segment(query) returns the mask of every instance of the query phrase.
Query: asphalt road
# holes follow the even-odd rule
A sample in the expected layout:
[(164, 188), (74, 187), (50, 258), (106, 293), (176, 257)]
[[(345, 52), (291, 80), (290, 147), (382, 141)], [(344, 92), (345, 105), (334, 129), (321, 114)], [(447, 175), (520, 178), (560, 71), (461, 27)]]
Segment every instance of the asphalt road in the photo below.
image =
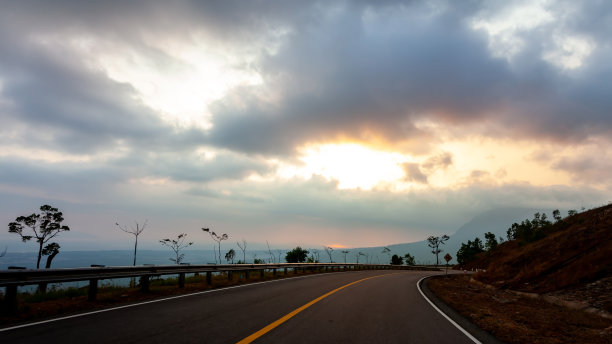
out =
[(313, 304), (255, 340), (256, 343), (474, 343), (424, 301), (415, 284), (421, 277), (437, 273), (414, 271), (361, 271), (312, 275), (213, 291), (167, 300), (4, 331), (0, 330), (0, 343), (204, 343), (235, 343), (259, 331), (268, 325), (327, 293), (356, 281), (361, 281), (343, 288)]

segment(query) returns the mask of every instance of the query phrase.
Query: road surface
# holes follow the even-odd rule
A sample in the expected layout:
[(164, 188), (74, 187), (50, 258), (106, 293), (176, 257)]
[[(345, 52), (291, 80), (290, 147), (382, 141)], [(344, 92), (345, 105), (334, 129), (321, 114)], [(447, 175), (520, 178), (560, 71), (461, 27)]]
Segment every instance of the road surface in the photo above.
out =
[[(319, 274), (210, 291), (181, 297), (8, 330), (0, 330), (0, 343), (197, 343), (236, 343), (242, 340), (262, 343), (474, 343), (439, 313), (419, 294), (416, 284), (419, 279), (438, 272), (380, 270)], [(284, 321), (274, 327), (268, 326), (280, 319)], [(294, 315), (303, 305), (309, 305)]]

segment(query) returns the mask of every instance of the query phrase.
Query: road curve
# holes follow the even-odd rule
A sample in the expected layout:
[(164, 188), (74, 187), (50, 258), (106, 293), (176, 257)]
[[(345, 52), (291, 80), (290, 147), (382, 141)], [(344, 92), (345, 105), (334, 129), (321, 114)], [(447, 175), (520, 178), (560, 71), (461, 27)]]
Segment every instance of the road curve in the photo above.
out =
[(390, 271), (386, 270), (332, 273), (306, 276), (213, 291), (167, 300), (8, 330), (0, 330), (0, 343), (78, 342), (99, 343), (235, 343), (255, 333), (304, 305), (332, 291), (357, 281), (361, 281), (346, 287), (318, 301), (254, 341), (262, 343), (474, 343), (424, 301), (415, 284), (422, 277), (437, 273), (416, 271)]

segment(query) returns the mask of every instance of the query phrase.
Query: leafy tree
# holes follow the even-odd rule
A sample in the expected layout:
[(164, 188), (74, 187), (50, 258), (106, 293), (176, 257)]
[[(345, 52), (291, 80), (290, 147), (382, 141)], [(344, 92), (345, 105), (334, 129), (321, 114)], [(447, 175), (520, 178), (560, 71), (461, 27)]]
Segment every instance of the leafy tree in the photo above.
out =
[[(41, 214), (32, 214), (28, 216), (18, 216), (14, 222), (9, 223), (9, 232), (18, 234), (24, 243), (34, 238), (38, 244), (39, 248), (38, 252), (36, 269), (40, 268), (40, 263), (43, 252), (44, 245), (50, 240), (55, 237), (61, 232), (71, 230), (68, 226), (60, 224), (64, 221), (63, 213), (56, 208), (49, 205), (44, 205), (40, 207)], [(33, 235), (28, 235), (24, 234), (24, 230), (28, 228), (32, 231)], [(59, 245), (57, 247), (59, 250)]]
[(234, 259), (235, 255), (236, 254), (234, 249), (230, 249), (225, 255), (225, 258), (227, 262), (230, 262), (230, 260), (232, 264), (234, 263)]
[(498, 242), (494, 233), (490, 232), (486, 232), (484, 236), (485, 236), (485, 249), (488, 251), (490, 251), (494, 249), (498, 246)]
[(568, 210), (568, 216), (571, 216), (569, 217), (576, 215), (578, 212), (576, 210), (572, 209), (570, 210)]
[(298, 263), (305, 262), (309, 251), (303, 249), (299, 246), (298, 246), (292, 250), (287, 252), (285, 258), (286, 262), (289, 263)]
[(209, 228), (202, 228), (203, 231), (209, 233), (214, 241), (217, 242), (218, 246), (218, 261), (220, 265), (222, 261), (221, 258), (221, 249), (220, 244), (221, 246), (221, 241), (226, 240), (230, 237), (226, 234), (223, 234), (219, 235), (212, 231), (211, 232)]
[(462, 243), (460, 248), (456, 253), (458, 263), (461, 265), (468, 263), (474, 259), (478, 253), (484, 252), (484, 246), (479, 238), (475, 238), (474, 241), (468, 240), (467, 244)]
[(333, 263), (332, 255), (333, 253), (333, 248), (328, 246), (324, 246), (324, 249), (327, 254), (329, 257), (330, 263)]
[(254, 258), (253, 263), (254, 264), (264, 264), (266, 263), (262, 260), (257, 258)]
[(160, 240), (160, 242), (163, 246), (167, 246), (174, 251), (176, 258), (168, 258), (177, 264), (181, 263), (185, 255), (180, 253), (181, 250), (193, 244), (193, 242), (185, 242), (187, 234), (183, 233), (177, 236), (177, 239), (168, 239), (168, 238)]
[(406, 253), (404, 256), (406, 266), (407, 265), (415, 265), (415, 257), (410, 254), (411, 253)]
[(403, 257), (401, 257), (396, 254), (394, 254), (391, 258), (390, 264), (393, 265), (403, 265)]
[(43, 256), (47, 256), (46, 265), (45, 263), (45, 268), (50, 268), (53, 260), (57, 254), (59, 254), (60, 245), (54, 242), (49, 244), (48, 244), (43, 248), (42, 253)]
[(544, 228), (553, 224), (547, 220), (546, 214), (535, 213), (533, 220), (526, 219), (520, 223), (513, 223), (510, 228), (506, 230), (508, 240), (515, 240), (534, 241), (540, 239), (544, 236)]
[(144, 230), (147, 224), (147, 220), (146, 219), (142, 225), (141, 225), (137, 222), (135, 222), (135, 227), (132, 227), (128, 228), (117, 223), (116, 224), (117, 227), (124, 232), (133, 235), (135, 238), (134, 251), (133, 262), (133, 266), (136, 266), (137, 248), (138, 241), (138, 237)]
[(431, 236), (427, 238), (428, 246), (433, 249), (432, 250), (431, 252), (436, 255), (436, 266), (439, 265), (439, 253), (443, 252), (443, 251), (440, 247), (440, 245), (445, 244), (445, 241), (449, 240), (449, 236), (448, 235), (444, 235), (439, 237), (437, 236)]
[(555, 222), (560, 222), (562, 219), (561, 214), (560, 216), (560, 211), (557, 209), (552, 212), (553, 217), (555, 220)]

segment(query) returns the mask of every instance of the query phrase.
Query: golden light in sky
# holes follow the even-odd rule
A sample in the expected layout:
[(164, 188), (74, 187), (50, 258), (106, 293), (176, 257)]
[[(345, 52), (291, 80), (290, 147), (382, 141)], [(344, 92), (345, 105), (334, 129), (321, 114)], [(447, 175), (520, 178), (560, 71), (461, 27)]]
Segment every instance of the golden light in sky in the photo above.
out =
[(391, 183), (402, 178), (404, 174), (400, 164), (407, 161), (406, 157), (397, 153), (377, 151), (355, 143), (334, 143), (304, 148), (301, 159), (304, 163), (304, 167), (298, 172), (304, 176), (313, 175), (320, 175), (331, 180), (338, 180), (338, 189), (357, 189), (369, 190), (380, 184)]

